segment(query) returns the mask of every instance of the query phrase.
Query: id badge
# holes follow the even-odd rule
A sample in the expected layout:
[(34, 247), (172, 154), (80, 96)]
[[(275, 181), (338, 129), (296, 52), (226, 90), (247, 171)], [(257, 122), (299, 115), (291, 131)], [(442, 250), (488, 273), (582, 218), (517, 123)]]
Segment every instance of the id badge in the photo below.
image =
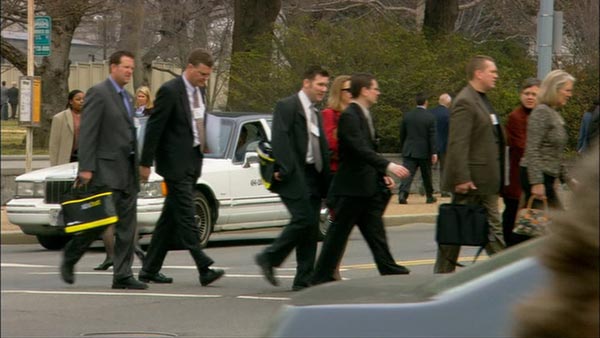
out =
[(194, 108), (192, 112), (193, 112), (194, 119), (203, 119), (204, 117), (205, 112), (203, 108), (199, 107), (200, 108)]
[(499, 123), (496, 115), (494, 114), (490, 114), (490, 117), (493, 125), (498, 125)]
[(316, 125), (311, 123), (310, 129), (310, 133), (316, 136), (317, 137), (321, 136), (320, 135), (319, 129)]

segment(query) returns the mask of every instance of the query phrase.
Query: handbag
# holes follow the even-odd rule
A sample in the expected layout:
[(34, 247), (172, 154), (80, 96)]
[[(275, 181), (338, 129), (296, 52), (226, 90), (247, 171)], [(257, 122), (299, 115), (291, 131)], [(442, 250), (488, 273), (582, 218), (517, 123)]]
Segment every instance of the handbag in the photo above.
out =
[[(473, 262), (475, 262), (489, 241), (488, 233), (489, 231), (489, 226), (486, 209), (482, 205), (448, 203), (440, 204), (436, 226), (436, 240), (438, 245), (478, 246), (479, 249), (475, 256)], [(463, 265), (446, 257), (453, 264), (459, 266)]]
[(90, 188), (86, 185), (80, 186), (75, 182), (68, 192), (63, 194), (61, 200), (62, 226), (63, 224), (65, 233), (72, 234), (99, 227), (103, 227), (117, 222), (118, 218), (115, 207), (112, 193), (109, 189), (102, 187)]
[(535, 197), (531, 196), (528, 201), (526, 208), (519, 210), (515, 223), (515, 227), (513, 229), (513, 233), (531, 237), (538, 237), (546, 234), (548, 228), (551, 222), (551, 220), (548, 214), (548, 207), (547, 200), (543, 200), (543, 209), (539, 209), (531, 208)]

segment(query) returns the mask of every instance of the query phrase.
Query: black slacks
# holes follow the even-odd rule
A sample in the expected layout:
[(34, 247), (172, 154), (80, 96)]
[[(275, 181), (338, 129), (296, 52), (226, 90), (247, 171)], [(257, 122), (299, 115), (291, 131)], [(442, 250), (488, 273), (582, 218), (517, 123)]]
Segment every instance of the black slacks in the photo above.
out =
[(519, 209), (520, 200), (516, 199), (508, 198), (504, 197), (503, 200), (505, 208), (502, 214), (502, 220), (503, 234), (505, 242), (507, 247), (515, 245), (525, 241), (530, 238), (530, 237), (517, 234), (513, 232), (515, 222), (517, 213)]
[(337, 198), (334, 202), (335, 221), (331, 223), (324, 241), (315, 269), (313, 284), (318, 284), (333, 281), (333, 274), (341, 259), (349, 237), (354, 225), (358, 226), (372, 253), (380, 275), (396, 274), (402, 271), (392, 256), (387, 241), (382, 216), (390, 197), (389, 193), (381, 192), (371, 197), (362, 197), (342, 196)]
[(420, 159), (409, 157), (403, 157), (403, 164), (410, 172), (410, 176), (402, 180), (399, 188), (399, 192), (400, 196), (408, 196), (410, 192), (410, 188), (413, 180), (416, 173), (417, 168), (420, 168), (426, 195), (427, 197), (431, 197), (433, 194), (432, 180), (431, 167), (431, 159)]
[(215, 262), (203, 252), (200, 246), (199, 231), (196, 225), (195, 217), (194, 196), (194, 188), (196, 181), (195, 175), (190, 175), (181, 180), (175, 180), (165, 179), (168, 193), (166, 197), (161, 215), (156, 225), (146, 256), (143, 267), (143, 271), (152, 274), (158, 273), (162, 267), (163, 263), (168, 251), (175, 245), (189, 251), (196, 265), (198, 272), (207, 268)]
[(262, 256), (266, 259), (269, 264), (276, 267), (281, 265), (294, 248), (296, 252), (297, 269), (293, 284), (294, 286), (303, 287), (309, 286), (313, 271), (316, 257), (318, 234), (318, 228), (320, 220), (320, 215), (321, 197), (318, 189), (319, 185), (320, 174), (315, 170), (314, 165), (307, 165), (305, 169), (305, 175), (307, 186), (307, 191), (306, 195), (296, 199), (287, 198), (281, 195), (281, 199), (291, 215), (291, 219), (289, 224), (285, 225), (279, 237), (268, 247), (262, 252)]
[[(114, 279), (121, 279), (129, 277), (133, 275), (131, 267), (133, 262), (133, 257), (136, 233), (137, 215), (137, 192), (132, 184), (127, 191), (117, 190), (112, 190), (116, 209), (119, 220), (115, 225), (115, 241), (113, 261), (114, 263)], [(69, 265), (75, 265), (93, 242), (99, 238), (107, 227), (93, 229), (74, 235), (65, 248), (64, 253), (64, 264)], [(132, 174), (132, 183), (134, 178)]]

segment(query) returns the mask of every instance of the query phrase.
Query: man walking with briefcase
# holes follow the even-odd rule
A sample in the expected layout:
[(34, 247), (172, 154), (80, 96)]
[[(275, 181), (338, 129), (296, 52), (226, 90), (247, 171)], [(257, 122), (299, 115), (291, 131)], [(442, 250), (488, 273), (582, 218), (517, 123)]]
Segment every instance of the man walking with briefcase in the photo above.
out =
[[(490, 256), (504, 249), (500, 216), (498, 208), (499, 194), (502, 183), (504, 137), (498, 118), (485, 93), (494, 88), (498, 76), (496, 64), (491, 57), (478, 55), (472, 58), (467, 65), (467, 75), (469, 82), (458, 95), (451, 109), (446, 163), (450, 164), (445, 167), (443, 180), (444, 190), (453, 192), (453, 203), (483, 206), (487, 212), (488, 223), (490, 227), (488, 244), (484, 248)], [(433, 273), (448, 273), (454, 271), (461, 247), (457, 245), (439, 245)]]

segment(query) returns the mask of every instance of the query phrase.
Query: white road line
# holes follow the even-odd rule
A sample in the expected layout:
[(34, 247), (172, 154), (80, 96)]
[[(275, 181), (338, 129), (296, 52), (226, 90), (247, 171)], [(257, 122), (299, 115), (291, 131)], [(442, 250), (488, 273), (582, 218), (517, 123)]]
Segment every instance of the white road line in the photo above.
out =
[(158, 293), (152, 293), (138, 292), (134, 293), (126, 292), (93, 292), (71, 291), (47, 291), (25, 290), (1, 290), (2, 294), (35, 294), (58, 295), (80, 295), (103, 296), (132, 296), (136, 297), (145, 296), (159, 297), (190, 298), (222, 298), (222, 295), (214, 295), (192, 294), (180, 294)]
[(284, 297), (270, 297), (252, 296), (238, 296), (235, 298), (241, 299), (260, 300), (268, 300), (285, 301), (289, 300), (292, 298)]
[[(225, 274), (224, 277), (233, 278), (264, 278), (264, 275), (254, 274)], [(104, 275), (111, 276), (114, 274), (109, 271), (107, 272), (75, 272), (76, 275)], [(30, 272), (26, 274), (30, 275), (57, 275), (60, 273), (56, 271), (54, 272)], [(277, 275), (277, 278), (284, 279), (292, 279), (295, 277), (291, 275)]]
[(26, 268), (58, 268), (58, 266), (50, 265), (38, 265), (28, 264), (8, 263), (0, 263), (0, 267), (7, 267)]

